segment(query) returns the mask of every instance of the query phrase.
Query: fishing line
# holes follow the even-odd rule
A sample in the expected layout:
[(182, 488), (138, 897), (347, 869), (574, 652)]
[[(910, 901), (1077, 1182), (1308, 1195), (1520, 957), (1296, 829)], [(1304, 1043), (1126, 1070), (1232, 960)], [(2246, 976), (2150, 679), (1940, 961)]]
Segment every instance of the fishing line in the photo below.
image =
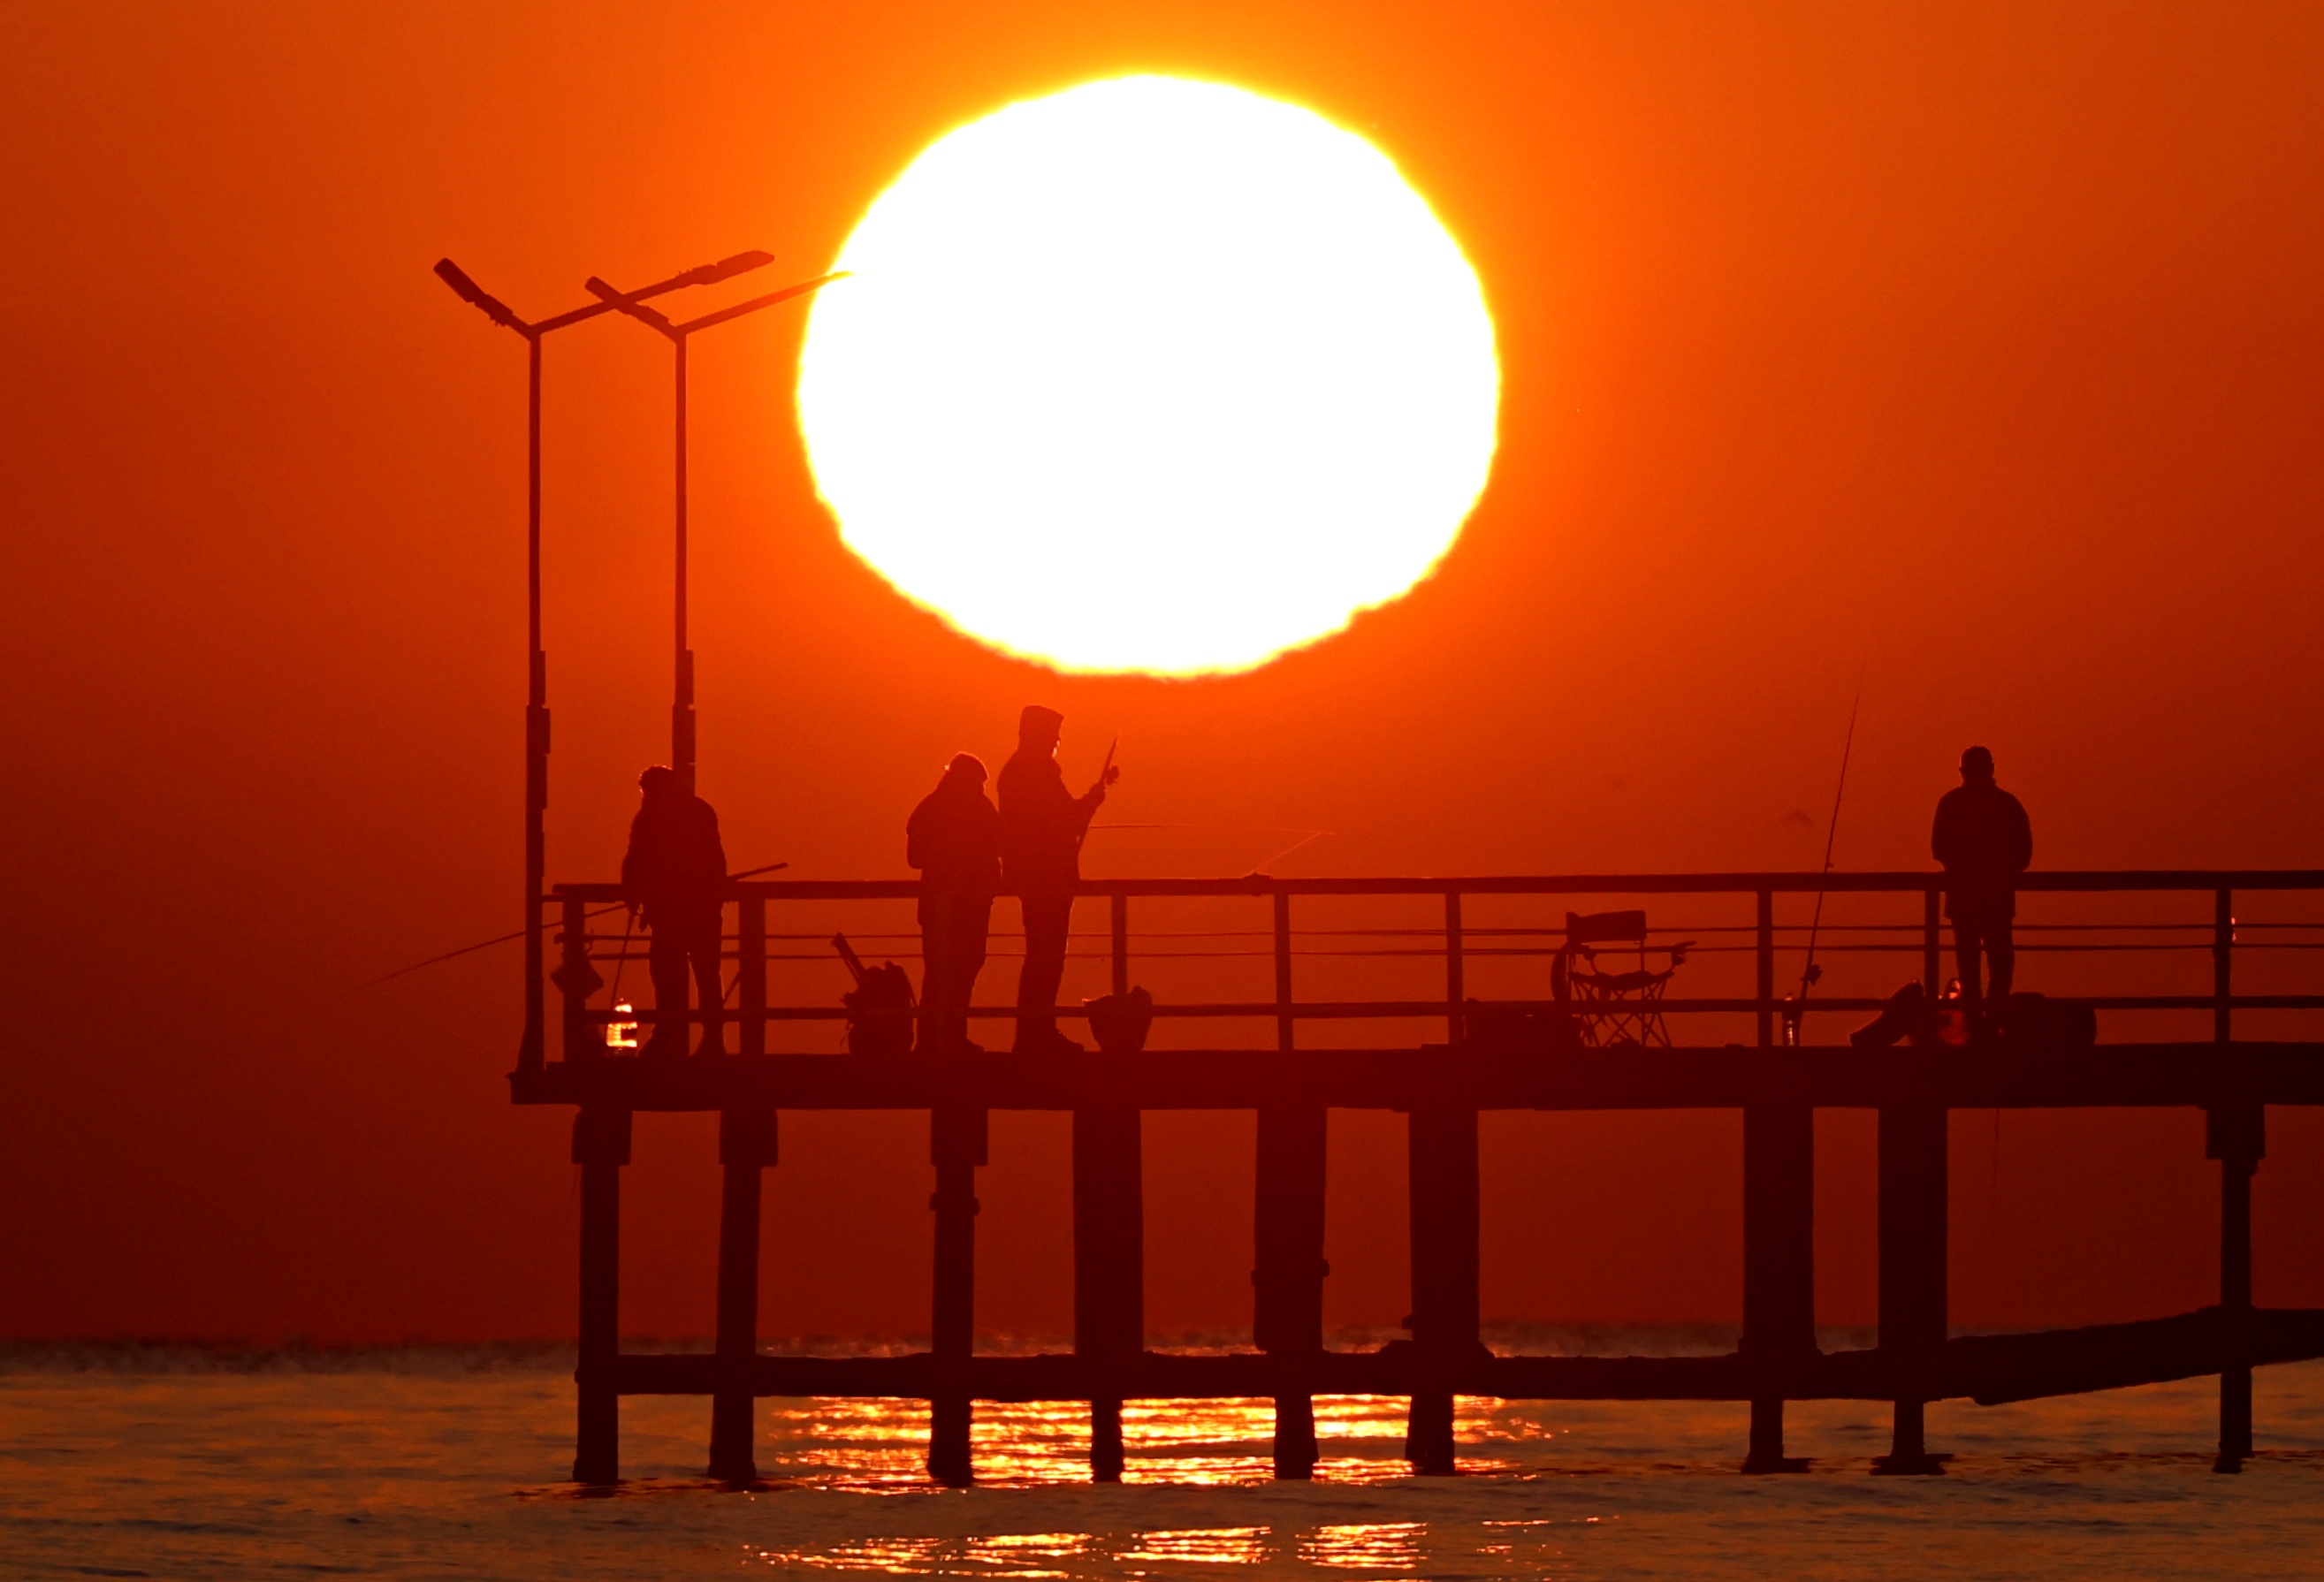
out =
[[(379, 976), (342, 991), (342, 995), (351, 995), (431, 966), (485, 949), (525, 938), (529, 930), (520, 930), (446, 952)], [(790, 865), (785, 860), (730, 876), (730, 880), (741, 880), (786, 869)], [(593, 920), (627, 906), (628, 903), (621, 902), (582, 914), (585, 921)]]
[(1827, 842), (1799, 992), (1793, 1008), (1785, 1017), (1791, 1043), (1797, 1044), (1809, 989), (1822, 975), (1814, 960), (1826, 891), (1825, 884), (1832, 867), (1838, 820), (1840, 814), (1854, 733), (1860, 708), (1861, 690), (1860, 684), (1853, 702), (1844, 743), (1832, 813), (1828, 830)]

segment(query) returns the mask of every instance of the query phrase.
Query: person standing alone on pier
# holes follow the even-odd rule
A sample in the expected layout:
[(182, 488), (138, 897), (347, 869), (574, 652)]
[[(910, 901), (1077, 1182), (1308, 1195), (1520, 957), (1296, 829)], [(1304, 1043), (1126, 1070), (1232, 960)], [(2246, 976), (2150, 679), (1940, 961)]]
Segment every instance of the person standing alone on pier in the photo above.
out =
[(1017, 1003), (1016, 1053), (1079, 1053), (1083, 1046), (1057, 1031), (1055, 1001), (1064, 972), (1073, 900), (1079, 882), (1078, 854), (1091, 820), (1120, 771), (1109, 761), (1097, 783), (1077, 799), (1067, 792), (1056, 756), (1064, 716), (1056, 711), (1033, 704), (1021, 712), (1018, 748), (998, 777), (1004, 885), (1019, 897), (1026, 942)]
[(659, 1059), (685, 1055), (689, 971), (698, 989), (704, 1031), (696, 1054), (724, 1053), (721, 937), (726, 861), (715, 811), (708, 803), (687, 789), (674, 769), (655, 765), (640, 777), (643, 803), (633, 821), (621, 876), (626, 900), (650, 930), (649, 968), (655, 996), (655, 1029), (641, 1053)]
[(991, 902), (1001, 883), (1001, 816), (984, 793), (987, 768), (977, 757), (963, 751), (950, 761), (936, 788), (918, 804), (907, 823), (907, 861), (924, 876), (918, 913), (922, 933), (924, 969), (918, 1047), (922, 1053), (982, 1053), (968, 1036), (967, 1013), (976, 980), (986, 960)]
[[(1932, 838), (1932, 854), (1946, 871), (1947, 915), (1951, 918), (1961, 989), (1971, 1027), (1982, 1030), (1979, 1011), (1984, 998), (2004, 1001), (2011, 991), (2014, 970), (2013, 928), (2015, 879), (2031, 865), (2032, 847), (2030, 822), (2021, 801), (1996, 785), (1994, 760), (1988, 749), (1973, 745), (1963, 753), (1960, 763), (1961, 786), (1945, 794), (1938, 805)], [(1990, 968), (1989, 987), (1980, 995), (1980, 954)]]

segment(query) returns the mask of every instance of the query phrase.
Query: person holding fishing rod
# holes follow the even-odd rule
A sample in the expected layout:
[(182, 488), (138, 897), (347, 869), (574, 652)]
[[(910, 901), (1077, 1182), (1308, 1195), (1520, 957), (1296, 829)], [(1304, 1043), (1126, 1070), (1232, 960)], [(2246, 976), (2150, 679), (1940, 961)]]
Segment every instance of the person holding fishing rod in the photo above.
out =
[[(1967, 749), (1960, 759), (1961, 785), (1942, 796), (1937, 807), (1932, 836), (1932, 853), (1946, 872), (1946, 912), (1952, 924), (1963, 1004), (1971, 1029), (1987, 1031), (1980, 1011), (1985, 1001), (2006, 1002), (2011, 991), (2014, 971), (2015, 880), (2030, 866), (2033, 848), (2029, 817), (2019, 799), (1997, 786), (1993, 754), (1981, 745)], [(1990, 970), (1989, 982), (1980, 995), (1980, 955)]]
[(621, 872), (625, 901), (650, 931), (649, 968), (654, 993), (655, 1028), (641, 1054), (657, 1059), (685, 1055), (689, 971), (698, 992), (704, 1030), (696, 1055), (724, 1053), (721, 948), (724, 893), (728, 878), (716, 814), (707, 802), (687, 790), (674, 769), (658, 765), (645, 769), (639, 781), (643, 801), (633, 820)]
[(1026, 942), (1018, 994), (1015, 1053), (1081, 1053), (1083, 1045), (1058, 1032), (1055, 1008), (1069, 940), (1071, 909), (1079, 881), (1078, 855), (1092, 818), (1120, 774), (1110, 751), (1098, 780), (1079, 798), (1068, 794), (1056, 757), (1064, 716), (1055, 710), (1030, 704), (1021, 713), (1018, 747), (998, 777), (1003, 884), (1019, 897)]

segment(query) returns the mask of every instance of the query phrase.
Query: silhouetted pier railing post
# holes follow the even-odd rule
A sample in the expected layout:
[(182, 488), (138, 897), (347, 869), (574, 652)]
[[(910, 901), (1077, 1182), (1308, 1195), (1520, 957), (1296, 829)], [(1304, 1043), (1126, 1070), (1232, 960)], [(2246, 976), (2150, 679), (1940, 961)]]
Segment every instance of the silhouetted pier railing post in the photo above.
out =
[(1942, 891), (1932, 885), (1925, 893), (1923, 907), (1923, 983), (1926, 993), (1932, 996), (1940, 994), (1944, 982), (1942, 961)]
[(552, 977), (560, 992), (564, 1058), (568, 1062), (586, 1062), (601, 1056), (605, 1053), (600, 1032), (590, 1014), (589, 998), (604, 982), (591, 964), (588, 943), (586, 903), (579, 895), (568, 893), (560, 897), (561, 924), (559, 933), (560, 965)]
[(766, 923), (767, 905), (764, 896), (745, 896), (738, 905), (738, 991), (740, 1030), (739, 1053), (748, 1058), (766, 1053), (768, 996)]

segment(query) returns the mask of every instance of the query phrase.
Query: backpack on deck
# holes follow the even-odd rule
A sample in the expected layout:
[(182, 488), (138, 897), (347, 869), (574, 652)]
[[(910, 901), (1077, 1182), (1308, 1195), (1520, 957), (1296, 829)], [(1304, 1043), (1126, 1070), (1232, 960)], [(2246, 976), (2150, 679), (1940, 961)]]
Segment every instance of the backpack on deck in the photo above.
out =
[(847, 1014), (847, 1047), (850, 1053), (864, 1055), (896, 1055), (908, 1053), (912, 1045), (916, 1001), (907, 972), (892, 961), (867, 969), (843, 934), (834, 935), (833, 943), (858, 987), (842, 997)]

